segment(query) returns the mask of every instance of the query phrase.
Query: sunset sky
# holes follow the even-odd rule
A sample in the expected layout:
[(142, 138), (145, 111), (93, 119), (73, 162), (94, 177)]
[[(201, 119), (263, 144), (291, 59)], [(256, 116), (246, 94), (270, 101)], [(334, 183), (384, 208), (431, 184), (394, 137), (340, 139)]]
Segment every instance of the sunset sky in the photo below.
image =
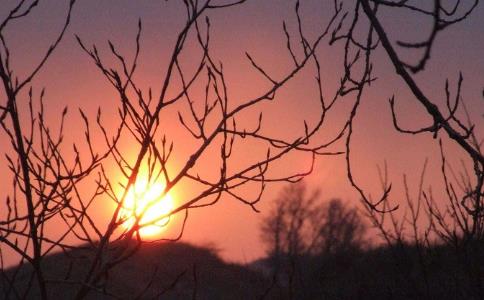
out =
[[(103, 120), (108, 130), (117, 124), (119, 101), (115, 92), (76, 41), (77, 34), (88, 47), (95, 44), (106, 61), (112, 61), (107, 40), (111, 41), (128, 58), (133, 57), (138, 20), (142, 20), (141, 50), (136, 79), (146, 92), (151, 86), (154, 95), (159, 94), (170, 54), (177, 34), (186, 19), (182, 1), (83, 0), (75, 5), (70, 25), (61, 44), (33, 82), (34, 93), (38, 94), (44, 86), (46, 93), (44, 102), (48, 121), (53, 128), (58, 128), (60, 115), (65, 105), (69, 106), (69, 115), (65, 126), (66, 146), (83, 139), (84, 131), (77, 108), (81, 108), (95, 121), (98, 106), (102, 109)], [(416, 102), (395, 72), (384, 52), (380, 48), (375, 54), (375, 75), (379, 78), (366, 92), (356, 120), (352, 146), (352, 161), (355, 179), (372, 195), (377, 196), (380, 191), (377, 168), (386, 161), (393, 186), (392, 201), (397, 204), (401, 199), (403, 173), (407, 174), (414, 189), (424, 161), (429, 158), (426, 186), (432, 185), (437, 192), (441, 184), (438, 140), (427, 134), (414, 136), (397, 133), (393, 127), (388, 100), (394, 94), (401, 125), (412, 128), (424, 127), (430, 121), (420, 104)], [(295, 1), (267, 0), (252, 0), (242, 5), (209, 13), (211, 24), (211, 54), (223, 63), (230, 94), (235, 104), (251, 98), (269, 86), (267, 82), (252, 66), (245, 55), (246, 51), (277, 78), (291, 69), (282, 23), (285, 19), (290, 33), (297, 34), (297, 25), (294, 10)], [(449, 78), (450, 88), (454, 92), (460, 70), (464, 78), (462, 98), (476, 124), (476, 133), (482, 137), (484, 133), (484, 55), (484, 9), (481, 4), (469, 18), (438, 36), (430, 61), (424, 72), (416, 77), (423, 90), (438, 104), (445, 105), (445, 79)], [(264, 255), (264, 246), (259, 238), (259, 225), (283, 185), (279, 183), (267, 185), (262, 201), (255, 206), (262, 212), (256, 213), (248, 206), (232, 198), (224, 197), (213, 206), (190, 210), (188, 221), (182, 240), (203, 245), (214, 244), (224, 259), (246, 263)], [(313, 126), (320, 116), (317, 87), (314, 83), (314, 67), (310, 66), (295, 77), (278, 93), (275, 102), (266, 102), (247, 112), (239, 120), (241, 127), (254, 128), (261, 110), (264, 114), (263, 131), (279, 137), (296, 138), (304, 132), (304, 121)], [(10, 46), (12, 67), (21, 79), (34, 66), (61, 28), (67, 9), (66, 1), (46, 0), (28, 17), (12, 24), (5, 36)], [(354, 205), (360, 205), (357, 193), (350, 187), (346, 175), (344, 156), (317, 156), (314, 172), (305, 179), (311, 188), (320, 188), (324, 199), (340, 198)], [(171, 168), (179, 169), (196, 145), (178, 121), (178, 110), (187, 113), (183, 108), (171, 107), (161, 114), (159, 130), (175, 145)], [(331, 97), (342, 75), (342, 44), (329, 45), (326, 38), (318, 48), (325, 96)], [(304, 30), (309, 38), (315, 38), (326, 25), (333, 9), (332, 1), (302, 0), (301, 9)], [(427, 36), (429, 25), (409, 14), (384, 19), (392, 40)], [(338, 104), (312, 142), (318, 144), (334, 135), (346, 120), (352, 101), (351, 96)], [(307, 171), (311, 164), (311, 154), (295, 152), (274, 165), (273, 174)], [(9, 153), (11, 146), (3, 130), (0, 134), (0, 211), (4, 209), (4, 199), (12, 185), (4, 154)], [(267, 149), (243, 140), (234, 156), (233, 168), (265, 156)], [(200, 49), (190, 40), (182, 53), (182, 65), (189, 71), (200, 56)], [(456, 146), (444, 139), (445, 150), (454, 166), (459, 170), (462, 153)], [(99, 222), (107, 222), (113, 207), (111, 202), (96, 204), (94, 214)], [(171, 196), (176, 204), (192, 193), (189, 184), (174, 188)], [(130, 140), (122, 140), (122, 148), (128, 157), (135, 158), (139, 147)], [(213, 161), (208, 154), (196, 171), (211, 177)], [(168, 236), (177, 236), (180, 220), (175, 218), (165, 231)], [(17, 1), (8, 0), (0, 5), (0, 20)], [(114, 166), (106, 165), (107, 171), (114, 179), (121, 175)], [(344, 151), (343, 143), (339, 142), (327, 150)], [(94, 142), (104, 147), (103, 138), (98, 130)], [(2, 88), (0, 95), (0, 105), (6, 104)], [(27, 115), (27, 105), (25, 101), (19, 108)], [(403, 51), (405, 57), (414, 58), (412, 54)], [(257, 191), (248, 189), (247, 193), (256, 195)]]

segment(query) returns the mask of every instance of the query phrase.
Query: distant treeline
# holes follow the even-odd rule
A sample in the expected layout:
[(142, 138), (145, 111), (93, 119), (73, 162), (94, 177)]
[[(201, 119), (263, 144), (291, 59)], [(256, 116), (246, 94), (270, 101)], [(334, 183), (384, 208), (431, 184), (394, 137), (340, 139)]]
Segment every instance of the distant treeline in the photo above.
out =
[[(104, 277), (100, 285), (92, 288), (87, 299), (276, 299), (482, 299), (482, 288), (483, 242), (479, 241), (460, 249), (447, 246), (435, 246), (422, 252), (414, 245), (396, 245), (364, 250), (354, 249), (322, 255), (279, 256), (277, 260), (273, 257), (262, 259), (245, 266), (225, 263), (217, 255), (216, 250), (197, 247), (182, 243), (158, 243), (142, 245), (138, 252)], [(55, 299), (69, 299), (73, 297), (86, 271), (91, 252), (87, 249), (50, 255), (44, 262), (45, 274), (49, 281), (48, 288), (49, 296)], [(17, 269), (4, 270), (0, 283), (1, 299), (34, 298), (38, 297), (35, 281), (31, 280), (31, 266), (25, 265)], [(21, 294), (29, 284), (34, 285), (27, 295)], [(6, 281), (14, 282), (12, 288)]]

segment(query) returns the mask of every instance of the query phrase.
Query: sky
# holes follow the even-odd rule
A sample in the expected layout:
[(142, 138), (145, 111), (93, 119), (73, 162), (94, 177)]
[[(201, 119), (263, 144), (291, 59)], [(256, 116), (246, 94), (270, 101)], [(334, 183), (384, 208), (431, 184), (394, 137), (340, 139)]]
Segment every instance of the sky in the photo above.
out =
[[(45, 102), (47, 118), (55, 129), (64, 106), (69, 106), (69, 119), (66, 125), (67, 143), (75, 141), (83, 136), (77, 111), (81, 107), (91, 118), (95, 118), (97, 108), (101, 107), (108, 127), (117, 120), (117, 95), (77, 43), (74, 35), (78, 35), (87, 46), (96, 44), (102, 56), (109, 60), (108, 39), (127, 57), (133, 56), (138, 19), (142, 19), (141, 56), (136, 79), (144, 89), (151, 87), (155, 95), (159, 93), (171, 49), (184, 20), (184, 8), (180, 1), (83, 0), (76, 3), (71, 23), (61, 44), (32, 83), (34, 91), (46, 90)], [(431, 135), (411, 136), (396, 133), (392, 126), (388, 100), (394, 94), (401, 123), (415, 128), (429, 121), (395, 72), (381, 48), (376, 54), (375, 68), (378, 79), (365, 96), (356, 123), (352, 147), (355, 178), (374, 196), (379, 190), (377, 166), (387, 163), (394, 186), (395, 202), (399, 201), (403, 174), (416, 179), (426, 158), (430, 158), (427, 184), (438, 188), (441, 182), (437, 175), (440, 167), (438, 142)], [(267, 83), (251, 66), (245, 55), (249, 53), (273, 74), (280, 76), (290, 69), (290, 57), (286, 50), (282, 21), (286, 21), (292, 34), (297, 30), (293, 1), (265, 0), (249, 1), (243, 5), (211, 13), (211, 48), (215, 57), (223, 62), (231, 94), (236, 102), (254, 96), (267, 87)], [(477, 124), (476, 130), (482, 133), (484, 108), (482, 94), (484, 83), (484, 9), (481, 4), (466, 21), (448, 30), (438, 37), (429, 63), (424, 73), (416, 76), (421, 87), (439, 103), (443, 104), (445, 78), (455, 85), (460, 70), (464, 77), (463, 98)], [(249, 262), (264, 255), (264, 247), (259, 238), (259, 223), (269, 212), (271, 202), (282, 188), (282, 183), (268, 186), (256, 213), (246, 205), (225, 196), (214, 206), (192, 210), (182, 240), (203, 245), (215, 245), (224, 259), (239, 262)], [(295, 137), (304, 130), (304, 121), (314, 125), (320, 114), (313, 69), (309, 68), (296, 76), (278, 95), (278, 99), (248, 112), (239, 122), (250, 127), (257, 120), (260, 110), (264, 112), (264, 131), (279, 136)], [(66, 12), (67, 1), (45, 0), (27, 18), (14, 22), (5, 33), (12, 55), (12, 67), (20, 77), (25, 76), (48, 46), (60, 29)], [(322, 189), (323, 200), (339, 198), (358, 206), (358, 195), (348, 184), (343, 157), (318, 157), (313, 172), (306, 180), (310, 187)], [(332, 95), (341, 75), (341, 46), (329, 46), (325, 40), (318, 50), (326, 96)], [(332, 9), (331, 1), (300, 1), (303, 27), (309, 37), (314, 38), (327, 22)], [(384, 22), (394, 40), (426, 35), (428, 24), (410, 14), (385, 15)], [(178, 122), (177, 110), (163, 113), (161, 129), (175, 144), (174, 168), (184, 160), (193, 146)], [(329, 138), (344, 121), (351, 103), (342, 101), (331, 115), (316, 138), (322, 140)], [(276, 165), (274, 172), (302, 171), (309, 169), (310, 157), (306, 154), (294, 154)], [(0, 201), (4, 201), (4, 192), (11, 188), (3, 155), (10, 148), (3, 131), (0, 135), (0, 169)], [(188, 71), (201, 54), (190, 40), (182, 55), (182, 64)], [(239, 151), (240, 163), (265, 154), (265, 148), (241, 144)], [(101, 222), (109, 215), (110, 205), (98, 204), (94, 213)], [(446, 149), (457, 166), (462, 155), (458, 148), (446, 142)], [(8, 0), (0, 3), (1, 20), (16, 1)], [(123, 146), (128, 156), (136, 154), (136, 148), (127, 140)], [(184, 187), (174, 192), (179, 202), (187, 192)], [(199, 172), (210, 172), (210, 157), (208, 159)], [(4, 104), (5, 96), (1, 90), (0, 105)], [(342, 145), (338, 144), (331, 150), (342, 150)], [(112, 176), (119, 176), (113, 167)], [(176, 231), (173, 225), (168, 231)]]

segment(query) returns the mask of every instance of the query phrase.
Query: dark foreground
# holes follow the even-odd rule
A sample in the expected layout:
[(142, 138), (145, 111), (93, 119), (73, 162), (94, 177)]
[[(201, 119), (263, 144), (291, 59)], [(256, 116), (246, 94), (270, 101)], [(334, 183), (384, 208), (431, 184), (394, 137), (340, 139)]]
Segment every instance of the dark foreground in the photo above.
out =
[[(458, 252), (448, 247), (436, 246), (423, 252), (411, 246), (388, 247), (363, 251), (353, 251), (318, 257), (305, 256), (263, 259), (246, 266), (226, 263), (218, 257), (215, 250), (197, 247), (183, 243), (154, 243), (143, 245), (136, 254), (116, 267), (102, 278), (100, 285), (93, 288), (86, 298), (91, 299), (296, 299), (483, 299), (483, 254), (481, 243), (465, 247), (466, 251)], [(46, 258), (43, 265), (46, 277), (50, 279), (48, 291), (50, 299), (72, 299), (79, 288), (79, 282), (86, 275), (92, 251), (85, 249), (56, 254)], [(31, 268), (26, 265), (18, 269), (3, 270), (0, 284), (0, 299), (37, 299), (38, 295), (34, 280), (30, 289)]]

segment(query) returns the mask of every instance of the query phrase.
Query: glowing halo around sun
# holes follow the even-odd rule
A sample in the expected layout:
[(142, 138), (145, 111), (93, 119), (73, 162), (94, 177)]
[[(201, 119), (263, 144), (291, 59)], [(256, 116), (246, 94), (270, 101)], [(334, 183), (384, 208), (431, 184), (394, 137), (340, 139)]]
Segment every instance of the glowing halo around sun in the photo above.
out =
[(153, 239), (159, 236), (165, 229), (169, 221), (170, 217), (162, 217), (169, 214), (174, 209), (174, 201), (170, 194), (162, 195), (165, 187), (163, 183), (151, 183), (145, 178), (138, 178), (134, 186), (129, 189), (123, 206), (120, 213), (120, 218), (125, 221), (121, 225), (126, 229), (131, 229), (135, 223), (137, 218), (140, 218), (139, 223), (140, 228), (138, 232), (142, 238), (149, 239)]

